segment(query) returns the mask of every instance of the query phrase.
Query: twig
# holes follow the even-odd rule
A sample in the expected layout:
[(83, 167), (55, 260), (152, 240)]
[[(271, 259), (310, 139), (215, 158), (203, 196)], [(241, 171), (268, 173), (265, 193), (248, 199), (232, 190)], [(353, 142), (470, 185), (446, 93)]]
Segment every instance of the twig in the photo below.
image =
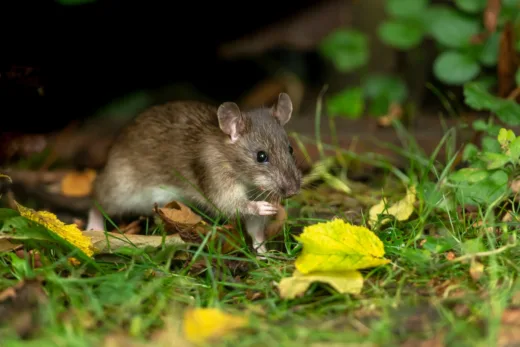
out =
[(508, 244), (504, 246), (494, 250), (490, 251), (479, 252), (458, 257), (452, 260), (451, 262), (459, 262), (477, 257), (484, 257), (502, 253), (511, 248), (513, 248), (517, 246), (517, 242), (515, 241), (514, 243)]
[(520, 97), (520, 87), (515, 88), (508, 96), (507, 99), (510, 100), (515, 100), (519, 95)]

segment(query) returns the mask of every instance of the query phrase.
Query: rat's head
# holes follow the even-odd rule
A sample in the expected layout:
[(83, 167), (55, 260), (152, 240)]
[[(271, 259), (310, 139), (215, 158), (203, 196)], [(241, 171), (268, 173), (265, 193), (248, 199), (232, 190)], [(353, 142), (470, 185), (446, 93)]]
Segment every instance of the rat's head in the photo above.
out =
[(271, 108), (261, 108), (245, 112), (241, 111), (237, 104), (230, 102), (222, 103), (217, 111), (220, 129), (228, 136), (228, 145), (232, 148), (230, 160), (239, 175), (245, 183), (265, 192), (261, 197), (285, 198), (298, 194), (301, 184), (301, 173), (296, 165), (291, 146), (284, 125), (290, 120), (293, 108), (291, 100), (288, 94), (280, 93), (277, 101)]

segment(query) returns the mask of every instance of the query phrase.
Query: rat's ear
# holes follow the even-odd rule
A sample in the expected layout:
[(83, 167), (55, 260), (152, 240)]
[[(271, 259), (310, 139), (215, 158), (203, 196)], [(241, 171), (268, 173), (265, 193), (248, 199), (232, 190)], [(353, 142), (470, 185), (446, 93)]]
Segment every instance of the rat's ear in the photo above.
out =
[(283, 127), (290, 119), (292, 114), (293, 108), (292, 102), (290, 96), (285, 93), (280, 93), (277, 102), (272, 109), (273, 114), (278, 120)]
[(237, 104), (232, 102), (224, 102), (218, 107), (217, 114), (220, 128), (225, 134), (229, 135), (232, 143), (236, 142), (238, 140), (239, 136), (243, 134), (245, 127), (244, 119), (239, 108)]

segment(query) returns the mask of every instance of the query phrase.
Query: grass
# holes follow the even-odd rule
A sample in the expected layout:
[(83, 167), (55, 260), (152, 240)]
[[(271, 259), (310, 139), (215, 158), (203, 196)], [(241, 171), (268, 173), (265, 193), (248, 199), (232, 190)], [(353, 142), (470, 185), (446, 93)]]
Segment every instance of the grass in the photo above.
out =
[[(341, 155), (339, 175), (346, 175), (349, 165), (359, 162), (380, 168), (384, 173), (366, 185), (358, 182), (349, 182), (353, 192), (349, 197), (323, 184), (307, 189), (289, 203), (290, 219), (279, 242), (281, 251), (274, 257), (259, 261), (247, 250), (240, 251), (252, 268), (241, 278), (235, 276), (221, 261), (234, 259), (241, 254), (222, 255), (199, 248), (190, 251), (208, 265), (207, 270), (198, 276), (190, 274), (184, 261), (174, 259), (175, 250), (121, 254), (114, 258), (97, 259), (100, 270), (93, 271), (83, 267), (75, 268), (66, 262), (68, 255), (55, 250), (47, 252), (48, 261), (42, 268), (32, 269), (28, 259), (19, 259), (8, 253), (0, 255), (0, 290), (11, 287), (24, 278), (41, 278), (47, 299), (38, 312), (32, 339), (22, 340), (14, 329), (0, 329), (2, 346), (103, 346), (110, 336), (122, 346), (132, 345), (127, 341), (180, 346), (180, 324), (185, 307), (216, 307), (238, 315), (250, 315), (253, 322), (248, 329), (225, 337), (211, 346), (380, 346), (419, 345), (419, 341), (456, 346), (495, 346), (502, 335), (501, 317), (520, 291), (520, 283), (516, 279), (520, 267), (518, 246), (509, 246), (517, 224), (514, 219), (506, 223), (490, 220), (492, 208), (480, 206), (470, 213), (455, 206), (439, 209), (448, 199), (449, 192), (440, 188), (457, 153), (453, 139), (455, 131), (448, 131), (433, 154), (428, 157), (406, 131), (398, 123), (395, 128), (405, 146), (392, 148), (406, 158), (409, 164), (405, 172), (392, 166), (386, 159), (371, 153), (361, 155), (319, 142), (319, 148)], [(385, 245), (386, 255), (392, 262), (385, 266), (363, 271), (365, 283), (360, 295), (339, 295), (326, 285), (313, 284), (303, 297), (292, 300), (280, 299), (275, 283), (292, 273), (300, 248), (291, 235), (300, 231), (303, 226), (325, 220), (337, 215), (355, 224), (366, 225), (368, 207), (378, 202), (383, 193), (395, 202), (404, 195), (404, 186), (411, 181), (416, 182), (419, 202), (412, 217), (402, 222), (395, 221), (373, 229)], [(485, 271), (477, 274), (470, 271), (474, 252), (482, 252), (478, 259)], [(441, 150), (447, 151), (449, 160), (443, 164), (435, 158)], [(15, 305), (10, 312), (12, 318), (27, 309)], [(299, 145), (313, 141), (299, 136)], [(474, 224), (485, 219), (486, 225)], [(511, 213), (516, 218), (517, 212), (512, 207)]]

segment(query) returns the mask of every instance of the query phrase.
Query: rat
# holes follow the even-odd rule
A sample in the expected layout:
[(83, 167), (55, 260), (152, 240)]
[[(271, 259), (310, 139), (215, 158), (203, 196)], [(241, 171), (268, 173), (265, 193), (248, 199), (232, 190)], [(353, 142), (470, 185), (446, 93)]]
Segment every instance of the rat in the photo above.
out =
[[(251, 237), (257, 254), (265, 253), (265, 228), (270, 216), (277, 214), (280, 201), (300, 193), (302, 174), (296, 163), (292, 147), (284, 127), (290, 119), (293, 111), (292, 101), (288, 94), (282, 92), (271, 107), (261, 107), (242, 111), (235, 102), (225, 101), (218, 106), (198, 101), (171, 101), (164, 104), (152, 106), (140, 114), (120, 131), (109, 151), (106, 163), (93, 183), (93, 198), (109, 216), (131, 213), (151, 216), (155, 202), (161, 206), (173, 200), (195, 205), (213, 216), (222, 215), (229, 218), (243, 218), (245, 229)], [(86, 230), (104, 230), (103, 215), (94, 205), (89, 212)]]

